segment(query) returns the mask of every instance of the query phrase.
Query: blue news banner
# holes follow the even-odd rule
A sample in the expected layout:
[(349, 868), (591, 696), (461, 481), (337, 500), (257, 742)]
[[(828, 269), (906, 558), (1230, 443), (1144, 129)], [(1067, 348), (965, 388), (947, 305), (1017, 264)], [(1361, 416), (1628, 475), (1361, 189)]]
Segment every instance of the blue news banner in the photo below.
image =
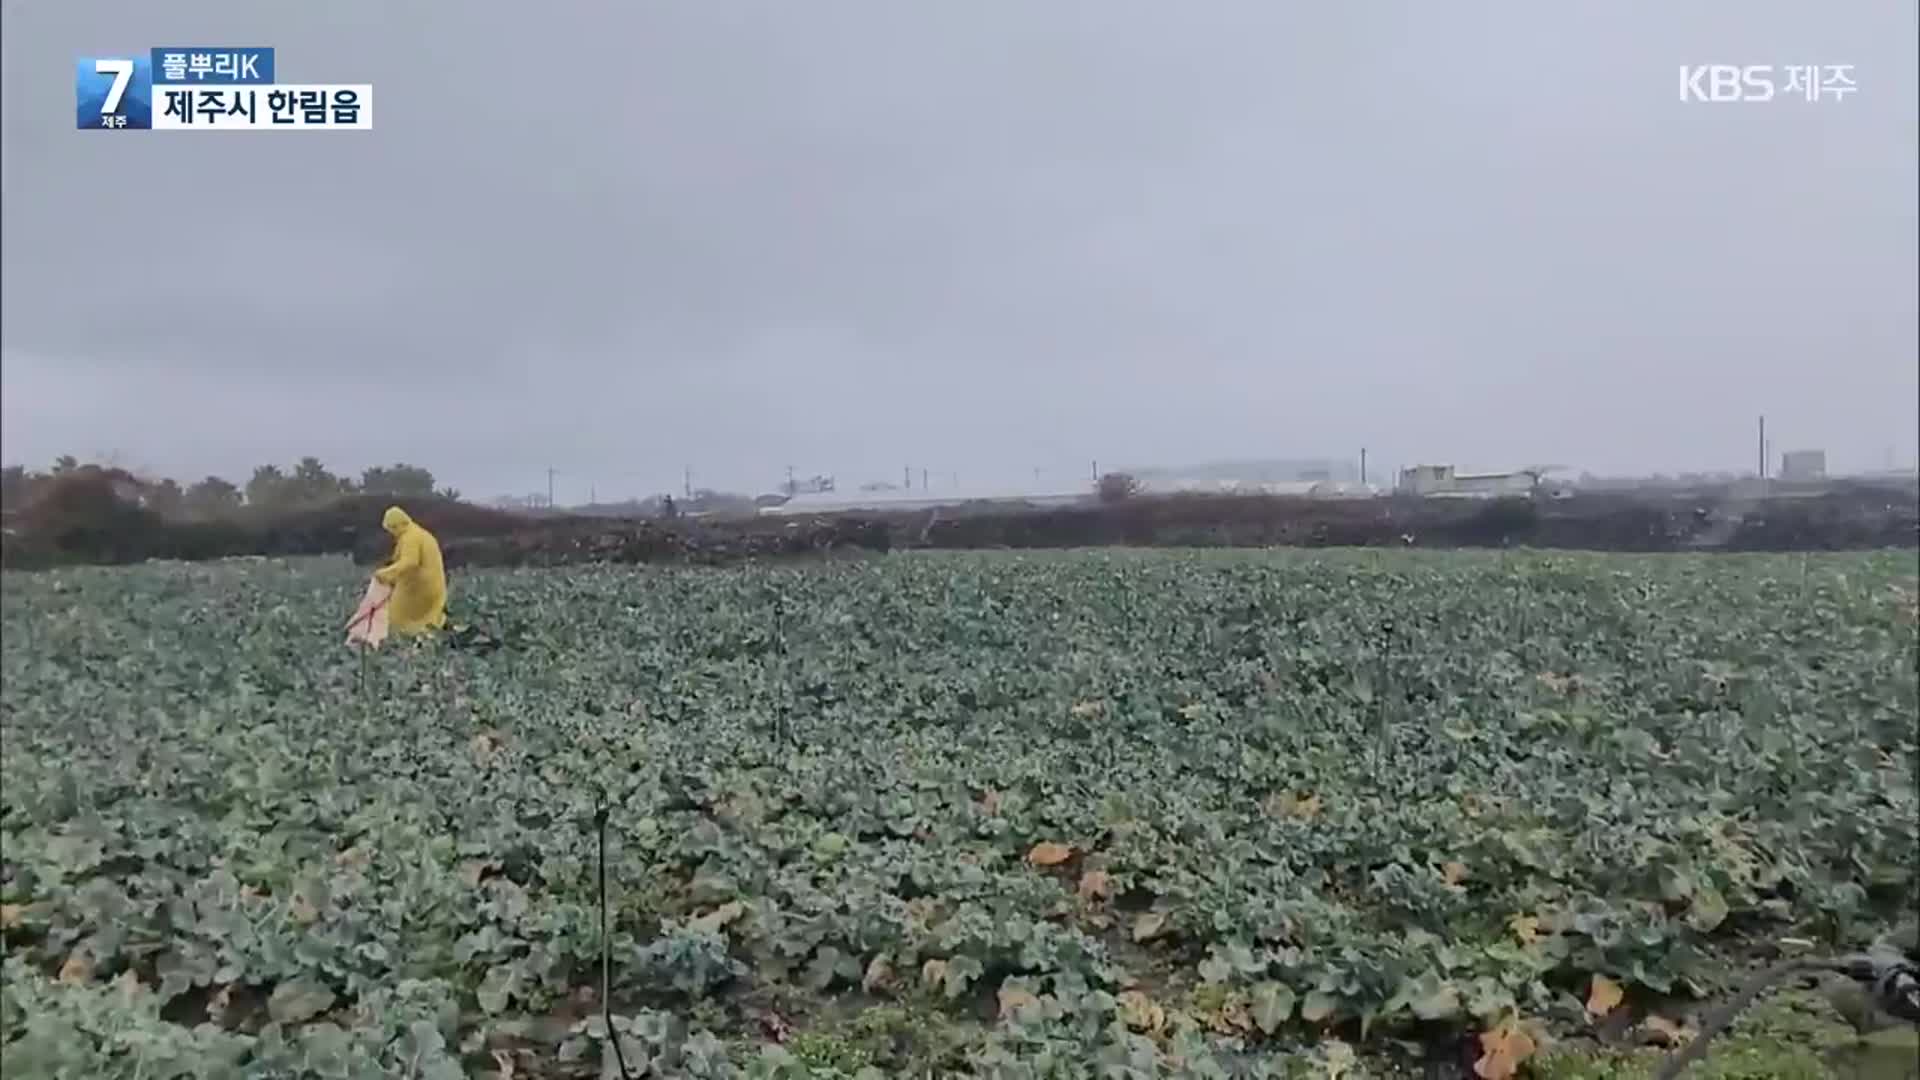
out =
[(274, 49), (263, 47), (165, 47), (138, 54), (83, 56), (76, 63), (77, 128), (88, 130), (365, 130), (372, 127), (372, 88), (370, 84), (277, 84)]

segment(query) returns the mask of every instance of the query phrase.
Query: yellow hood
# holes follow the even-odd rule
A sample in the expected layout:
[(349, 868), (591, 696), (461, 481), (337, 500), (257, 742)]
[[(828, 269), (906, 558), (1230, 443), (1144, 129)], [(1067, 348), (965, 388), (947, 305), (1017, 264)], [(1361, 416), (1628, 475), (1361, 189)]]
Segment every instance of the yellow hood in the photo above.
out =
[(395, 505), (387, 509), (384, 513), (381, 526), (390, 534), (397, 537), (405, 530), (413, 525), (413, 521), (405, 511)]

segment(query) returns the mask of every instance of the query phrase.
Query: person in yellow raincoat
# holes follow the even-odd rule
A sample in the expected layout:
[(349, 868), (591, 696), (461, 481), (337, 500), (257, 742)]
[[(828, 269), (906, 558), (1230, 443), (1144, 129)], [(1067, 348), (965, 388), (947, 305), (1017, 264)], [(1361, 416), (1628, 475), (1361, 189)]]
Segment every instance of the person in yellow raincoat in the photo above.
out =
[(374, 571), (376, 580), (394, 589), (387, 613), (391, 629), (398, 634), (419, 634), (443, 628), (446, 623), (447, 587), (441, 550), (434, 536), (410, 518), (404, 510), (396, 506), (386, 509), (382, 521), (383, 528), (395, 539), (392, 561)]

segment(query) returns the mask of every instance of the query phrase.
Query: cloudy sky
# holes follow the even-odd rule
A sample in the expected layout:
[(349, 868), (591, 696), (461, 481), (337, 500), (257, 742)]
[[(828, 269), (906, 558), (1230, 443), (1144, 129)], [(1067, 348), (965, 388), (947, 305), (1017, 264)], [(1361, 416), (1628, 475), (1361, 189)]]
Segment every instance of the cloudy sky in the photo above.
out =
[[(1762, 412), (1782, 449), (1822, 445), (1837, 468), (1913, 460), (1916, 449), (1916, 24), (1910, 0), (1567, 0), (1384, 0), (647, 2), (192, 2), (4, 0), (1, 457), (38, 466), (65, 451), (189, 477), (314, 454), (341, 468), (408, 459), (475, 495), (538, 490), (556, 467), (562, 500), (676, 489), (688, 464), (697, 483), (765, 490), (791, 466), (852, 481), (924, 466), (970, 485), (1109, 464), (1331, 454), (1481, 465), (1552, 461), (1603, 471), (1747, 467)], [(282, 81), (373, 83), (376, 130), (355, 135), (74, 131), (73, 57), (173, 44), (274, 45)], [(1859, 91), (1839, 102), (1680, 103), (1682, 63), (1852, 64)]]

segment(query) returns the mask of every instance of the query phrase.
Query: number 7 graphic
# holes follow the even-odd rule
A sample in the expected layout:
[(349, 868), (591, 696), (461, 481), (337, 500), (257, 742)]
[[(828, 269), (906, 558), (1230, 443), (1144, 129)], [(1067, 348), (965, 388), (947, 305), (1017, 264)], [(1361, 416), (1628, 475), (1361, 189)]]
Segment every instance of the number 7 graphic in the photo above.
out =
[(111, 115), (117, 111), (127, 88), (131, 82), (135, 71), (135, 63), (129, 59), (98, 59), (95, 64), (95, 73), (104, 75), (111, 73), (113, 80), (101, 108), (102, 115)]

